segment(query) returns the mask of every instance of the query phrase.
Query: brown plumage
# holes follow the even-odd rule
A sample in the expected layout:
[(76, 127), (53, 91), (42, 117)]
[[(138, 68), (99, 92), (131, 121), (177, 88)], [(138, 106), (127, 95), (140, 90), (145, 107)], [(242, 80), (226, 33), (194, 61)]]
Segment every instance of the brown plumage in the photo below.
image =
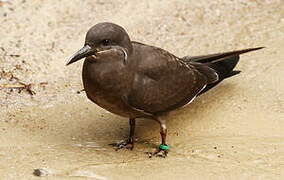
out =
[(238, 62), (240, 54), (262, 48), (254, 48), (237, 51), (202, 56), (186, 57), (180, 58), (160, 48), (155, 47), (136, 42), (130, 40), (129, 36), (123, 28), (113, 23), (99, 23), (91, 28), (88, 32), (86, 36), (85, 46), (74, 55), (67, 64), (70, 64), (82, 58), (86, 57), (83, 67), (83, 84), (88, 98), (101, 107), (115, 114), (130, 118), (130, 135), (128, 140), (122, 143), (117, 144), (120, 148), (124, 147), (133, 148), (133, 139), (135, 127), (135, 118), (150, 118), (155, 120), (160, 123), (161, 131), (162, 143), (159, 149), (154, 154), (161, 151), (165, 157), (168, 151), (167, 148), (163, 148), (166, 144), (166, 126), (165, 121), (159, 117), (165, 113), (174, 110), (191, 102), (195, 97), (217, 85), (224, 79), (230, 77), (239, 73), (239, 71), (232, 71)]

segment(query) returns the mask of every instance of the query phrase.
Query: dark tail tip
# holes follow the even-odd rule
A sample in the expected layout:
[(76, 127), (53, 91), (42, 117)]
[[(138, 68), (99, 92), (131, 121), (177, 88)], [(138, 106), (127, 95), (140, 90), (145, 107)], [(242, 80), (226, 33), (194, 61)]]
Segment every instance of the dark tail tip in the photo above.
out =
[(247, 53), (248, 52), (257, 50), (265, 48), (266, 47), (255, 47), (257, 48), (252, 48), (241, 50), (240, 49), (239, 54)]
[(242, 71), (237, 70), (233, 70), (235, 71), (232, 71), (228, 74), (224, 77), (227, 78), (231, 77), (240, 73)]
[(262, 46), (263, 47), (250, 48), (246, 50), (252, 51), (262, 49), (267, 47)]

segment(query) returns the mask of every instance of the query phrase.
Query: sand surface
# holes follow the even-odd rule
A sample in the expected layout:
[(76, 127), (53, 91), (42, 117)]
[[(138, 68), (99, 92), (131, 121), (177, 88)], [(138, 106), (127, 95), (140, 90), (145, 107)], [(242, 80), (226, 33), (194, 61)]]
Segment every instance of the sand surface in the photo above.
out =
[[(175, 0), (171, 1), (159, 0), (142, 1), (138, 0), (72, 0), (45, 0), (0, 0), (0, 135), (0, 179), (39, 179), (32, 174), (34, 168), (43, 168), (50, 174), (40, 179), (192, 179), (284, 179), (284, 85), (283, 81), (284, 73), (284, 0), (218, 0), (214, 1), (204, 0)], [(160, 140), (158, 124), (149, 120), (142, 119), (138, 121), (136, 136), (138, 140), (133, 151), (115, 151), (107, 144), (124, 139), (128, 133), (128, 120), (109, 113), (89, 101), (83, 92), (78, 95), (77, 90), (82, 89), (81, 75), (82, 61), (66, 68), (65, 64), (69, 56), (83, 45), (85, 34), (89, 27), (101, 21), (109, 21), (117, 23), (126, 28), (132, 39), (161, 47), (179, 56), (190, 55), (199, 55), (260, 46), (268, 47), (262, 50), (243, 55), (237, 69), (242, 70), (241, 74), (225, 81), (216, 88), (198, 98), (189, 106), (171, 113), (167, 118), (169, 135), (168, 142), (171, 146), (171, 151), (167, 159), (154, 158), (149, 159), (144, 152), (151, 151), (158, 145)], [(31, 84), (31, 88), (36, 94), (31, 96), (28, 91), (8, 88), (12, 86), (24, 86), (18, 83)]]

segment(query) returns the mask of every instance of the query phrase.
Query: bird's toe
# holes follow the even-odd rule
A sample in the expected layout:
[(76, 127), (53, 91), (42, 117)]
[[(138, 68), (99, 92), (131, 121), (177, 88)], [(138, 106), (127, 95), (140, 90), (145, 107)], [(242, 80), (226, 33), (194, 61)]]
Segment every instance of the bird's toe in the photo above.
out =
[(166, 158), (169, 151), (169, 147), (166, 145), (161, 145), (153, 152), (148, 153), (149, 158), (152, 158), (153, 156), (157, 157)]
[(134, 143), (129, 141), (130, 140), (124, 140), (119, 142), (108, 144), (114, 147), (116, 151), (122, 149), (127, 149), (132, 150), (134, 147)]

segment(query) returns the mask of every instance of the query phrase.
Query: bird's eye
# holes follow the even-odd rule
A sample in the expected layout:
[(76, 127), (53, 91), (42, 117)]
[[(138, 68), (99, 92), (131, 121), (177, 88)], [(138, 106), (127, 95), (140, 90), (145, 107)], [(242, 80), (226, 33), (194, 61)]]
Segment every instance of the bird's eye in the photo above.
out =
[(102, 40), (102, 44), (105, 46), (108, 46), (110, 44), (110, 40), (106, 39), (104, 40)]

